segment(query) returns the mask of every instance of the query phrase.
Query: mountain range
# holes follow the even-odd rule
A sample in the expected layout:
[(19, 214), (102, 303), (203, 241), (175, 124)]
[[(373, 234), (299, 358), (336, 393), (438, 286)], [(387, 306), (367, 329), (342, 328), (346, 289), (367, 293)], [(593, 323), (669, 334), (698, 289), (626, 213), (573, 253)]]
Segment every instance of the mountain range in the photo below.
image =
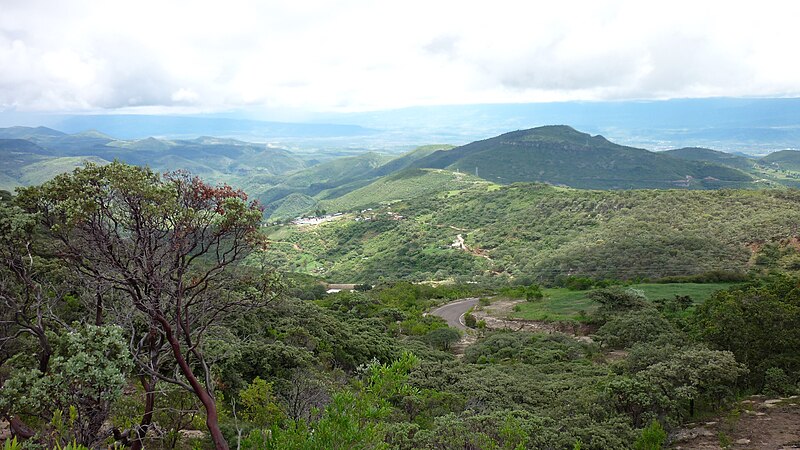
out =
[(681, 189), (758, 188), (799, 186), (800, 151), (784, 150), (759, 158), (694, 147), (658, 152), (616, 144), (603, 137), (580, 132), (568, 126), (561, 125), (519, 130), (460, 146), (440, 145), (423, 146), (401, 155), (364, 151), (333, 158), (323, 152), (302, 152), (227, 138), (161, 139), (152, 137), (135, 140), (122, 140), (94, 131), (69, 134), (44, 127), (13, 127), (0, 129), (0, 189), (10, 190), (18, 186), (40, 183), (61, 172), (72, 170), (87, 161), (102, 164), (116, 159), (162, 171), (186, 169), (214, 183), (226, 183), (240, 187), (263, 203), (269, 220), (280, 220), (323, 209), (331, 211), (405, 199), (482, 179), (500, 185), (522, 182), (537, 182), (583, 189)]

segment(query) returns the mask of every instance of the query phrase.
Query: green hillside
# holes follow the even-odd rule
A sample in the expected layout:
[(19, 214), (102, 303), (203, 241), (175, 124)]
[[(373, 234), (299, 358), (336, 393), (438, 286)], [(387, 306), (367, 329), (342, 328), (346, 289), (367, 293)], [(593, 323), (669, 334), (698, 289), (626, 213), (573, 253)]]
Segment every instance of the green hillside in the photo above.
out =
[(313, 198), (300, 193), (292, 193), (269, 206), (272, 212), (269, 220), (281, 220), (292, 219), (314, 210), (318, 207), (318, 202)]
[[(278, 183), (265, 189), (258, 197), (261, 202), (266, 205), (265, 213), (270, 220), (284, 220), (286, 211), (276, 212), (283, 199), (292, 194), (301, 194), (306, 197), (314, 197), (316, 201), (336, 199), (365, 186), (381, 177), (401, 171), (416, 161), (436, 151), (450, 149), (454, 146), (442, 145), (430, 145), (420, 147), (397, 158), (374, 152), (370, 152), (355, 156), (337, 158), (291, 174)], [(303, 211), (291, 209), (293, 216), (312, 211), (317, 205), (307, 201), (310, 206), (309, 210)], [(289, 204), (298, 205), (304, 204), (293, 201)]]
[(22, 185), (30, 185), (41, 184), (62, 173), (70, 172), (76, 168), (85, 166), (86, 162), (103, 165), (110, 162), (96, 157), (59, 157), (44, 160), (27, 165), (22, 170), (19, 179)]
[(287, 150), (270, 146), (224, 138), (204, 137), (187, 140), (170, 140), (151, 138), (129, 141), (119, 140), (95, 131), (72, 134), (67, 134), (44, 127), (13, 127), (0, 129), (0, 183), (7, 188), (45, 181), (54, 175), (73, 168), (83, 160), (102, 162), (117, 160), (136, 165), (146, 165), (160, 172), (187, 170), (213, 183), (226, 183), (243, 187), (252, 195), (256, 195), (278, 184), (285, 175), (305, 168), (307, 163)]
[(734, 154), (710, 149), (694, 147), (687, 147), (678, 149), (668, 150), (660, 153), (677, 158), (686, 160), (704, 162), (719, 164), (735, 168), (747, 172), (752, 171), (755, 164), (755, 160)]
[(16, 179), (4, 173), (0, 173), (0, 190), (4, 190), (9, 192), (13, 192), (16, 187), (22, 186)]
[(546, 126), (527, 130), (515, 131), (492, 138), (471, 143), (446, 152), (436, 152), (416, 162), (415, 167), (445, 168), (470, 172), (488, 180), (505, 184), (523, 181), (547, 182), (552, 184), (591, 189), (671, 188), (680, 187), (698, 188), (747, 187), (753, 178), (739, 170), (716, 164), (678, 159), (668, 155), (615, 144), (600, 136), (592, 136), (577, 131), (567, 126)]
[(794, 150), (782, 150), (770, 154), (760, 159), (759, 162), (763, 165), (780, 170), (785, 170), (797, 172), (800, 172), (800, 151)]
[[(545, 280), (572, 275), (631, 278), (684, 275), (716, 270), (748, 270), (765, 264), (800, 265), (800, 257), (791, 245), (784, 245), (800, 223), (800, 191), (769, 190), (761, 191), (741, 190), (699, 191), (675, 190), (583, 191), (536, 184), (518, 184), (500, 187), (474, 182), (460, 191), (443, 189), (391, 205), (391, 211), (404, 217), (399, 221), (382, 208), (371, 212), (373, 221), (356, 221), (356, 216), (310, 228), (281, 227), (281, 240), (294, 242), (298, 247), (275, 247), (271, 256), (285, 268), (320, 274), (337, 281), (363, 282), (380, 278), (443, 279), (454, 276), (495, 276), (534, 277)], [(385, 192), (396, 192), (387, 180), (385, 190), (376, 189), (372, 202), (377, 203)], [(460, 234), (467, 249), (454, 247)], [(441, 177), (455, 177), (452, 173), (432, 172)]]
[(370, 206), (377, 206), (383, 204), (462, 189), (475, 185), (485, 188), (492, 184), (468, 174), (435, 169), (408, 169), (398, 173), (382, 178), (364, 187), (355, 190), (335, 199), (322, 201), (321, 205), (328, 211), (350, 211)]

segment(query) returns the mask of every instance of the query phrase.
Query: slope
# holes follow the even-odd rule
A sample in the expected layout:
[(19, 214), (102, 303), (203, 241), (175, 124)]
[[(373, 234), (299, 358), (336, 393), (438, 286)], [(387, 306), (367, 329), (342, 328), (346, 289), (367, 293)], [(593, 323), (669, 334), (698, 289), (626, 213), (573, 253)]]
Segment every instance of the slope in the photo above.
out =
[[(270, 220), (280, 220), (313, 211), (317, 207), (316, 201), (332, 200), (368, 185), (378, 178), (403, 170), (414, 162), (438, 150), (446, 150), (454, 147), (446, 145), (430, 145), (416, 148), (410, 152), (395, 158), (375, 152), (369, 152), (357, 156), (337, 158), (293, 173), (275, 185), (266, 189), (258, 198), (266, 207), (265, 213)], [(282, 208), (282, 213), (275, 213), (283, 205), (283, 200), (293, 194), (301, 194), (303, 202), (291, 201), (286, 205), (295, 205), (291, 208)], [(298, 209), (303, 204), (310, 206), (306, 211)], [(292, 215), (285, 216), (290, 210)], [(314, 197), (314, 202), (309, 200)]]
[(779, 170), (784, 170), (800, 172), (800, 151), (794, 150), (784, 150), (775, 152), (763, 157), (758, 161), (761, 165), (773, 168)]
[(438, 169), (408, 169), (380, 179), (364, 187), (355, 190), (337, 198), (320, 202), (321, 207), (329, 211), (350, 211), (367, 207), (385, 204), (452, 191), (457, 191), (475, 185), (481, 186), (485, 189), (493, 184), (481, 179), (467, 174)]
[(392, 217), (386, 209), (375, 208), (369, 221), (355, 221), (358, 215), (310, 228), (288, 226), (270, 230), (295, 246), (270, 249), (273, 260), (287, 270), (305, 271), (343, 282), (368, 282), (380, 277), (419, 280), (459, 277), (470, 279), (501, 276), (528, 277), (546, 281), (570, 275), (604, 278), (660, 277), (695, 274), (714, 270), (737, 271), (765, 268), (774, 263), (797, 268), (800, 254), (791, 243), (798, 239), (795, 223), (800, 223), (800, 192), (783, 190), (640, 190), (606, 191), (578, 190), (526, 183), (500, 187), (477, 183), (457, 191), (442, 190), (391, 204)]
[(602, 189), (656, 188), (688, 187), (695, 188), (709, 188), (747, 186), (752, 180), (750, 176), (739, 170), (716, 164), (678, 159), (667, 155), (615, 144), (600, 136), (592, 136), (577, 131), (567, 126), (547, 126), (527, 130), (515, 131), (492, 138), (471, 143), (446, 152), (436, 152), (414, 163), (414, 167), (445, 168), (475, 173), (488, 180), (505, 184), (522, 181), (535, 181), (581, 188)]
[(695, 147), (687, 147), (683, 148), (663, 151), (662, 153), (677, 158), (692, 161), (706, 162), (728, 166), (747, 172), (752, 171), (755, 164), (755, 160), (743, 156), (725, 152), (710, 149)]

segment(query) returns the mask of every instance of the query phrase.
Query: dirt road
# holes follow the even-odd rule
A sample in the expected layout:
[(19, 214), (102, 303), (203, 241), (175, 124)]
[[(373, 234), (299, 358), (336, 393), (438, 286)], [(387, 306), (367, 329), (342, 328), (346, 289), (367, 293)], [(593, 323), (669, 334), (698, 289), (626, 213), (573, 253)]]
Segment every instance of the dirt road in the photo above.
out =
[(478, 298), (466, 298), (446, 304), (430, 312), (430, 314), (443, 318), (451, 327), (463, 330), (467, 329), (463, 321), (463, 316), (467, 311), (478, 303)]

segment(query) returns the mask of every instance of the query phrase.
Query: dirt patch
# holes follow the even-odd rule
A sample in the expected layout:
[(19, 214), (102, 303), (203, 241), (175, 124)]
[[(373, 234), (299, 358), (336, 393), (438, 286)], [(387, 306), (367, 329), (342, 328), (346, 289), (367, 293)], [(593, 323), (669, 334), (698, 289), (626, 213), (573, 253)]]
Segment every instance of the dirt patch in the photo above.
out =
[(469, 346), (477, 342), (477, 337), (474, 331), (470, 330), (466, 330), (459, 342), (451, 346), (450, 350), (452, 351), (457, 358), (463, 358), (465, 353), (465, 349)]
[(800, 397), (770, 399), (760, 396), (753, 396), (740, 402), (737, 408), (727, 416), (714, 421), (690, 424), (675, 431), (670, 436), (672, 443), (669, 448), (674, 450), (683, 449), (714, 450), (727, 448), (732, 449), (759, 449), (780, 450), (800, 448)]

